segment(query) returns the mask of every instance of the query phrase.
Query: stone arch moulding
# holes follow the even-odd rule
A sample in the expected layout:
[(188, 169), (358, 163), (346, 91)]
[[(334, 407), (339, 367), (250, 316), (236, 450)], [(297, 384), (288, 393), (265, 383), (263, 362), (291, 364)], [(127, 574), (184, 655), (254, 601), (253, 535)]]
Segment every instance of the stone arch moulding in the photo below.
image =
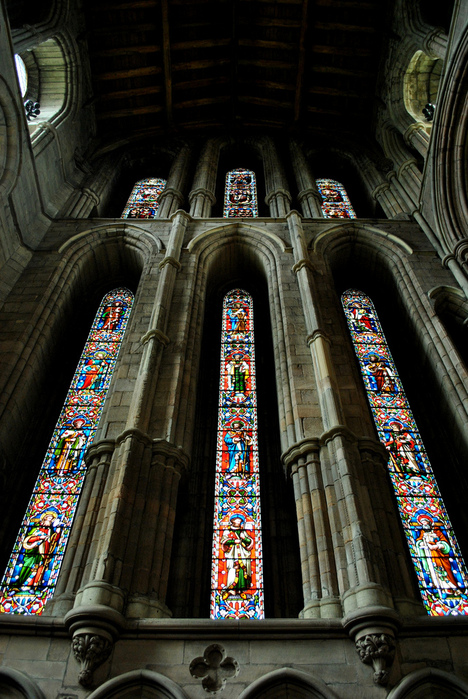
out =
[(16, 691), (17, 694), (25, 699), (45, 699), (44, 695), (37, 685), (28, 676), (17, 670), (8, 668), (0, 668), (0, 694), (3, 695), (2, 686)]
[(225, 239), (228, 243), (233, 235), (237, 235), (246, 242), (250, 240), (253, 244), (257, 245), (261, 241), (262, 244), (267, 244), (267, 242), (274, 245), (281, 253), (287, 251), (287, 246), (283, 240), (278, 236), (258, 226), (242, 223), (232, 223), (224, 225), (220, 225), (209, 229), (199, 234), (188, 243), (187, 250), (192, 253), (206, 249), (215, 239), (220, 240)]
[(145, 694), (145, 696), (152, 696), (156, 699), (188, 699), (188, 695), (174, 682), (168, 678), (158, 673), (147, 670), (138, 670), (126, 673), (109, 680), (89, 695), (87, 699), (131, 699), (135, 696), (135, 690), (140, 690), (144, 688), (152, 694)]
[(0, 77), (0, 137), (3, 144), (2, 153), (0, 161), (0, 193), (4, 196), (8, 196), (14, 187), (18, 177), (21, 160), (21, 129), (20, 116), (13, 96), (9, 88), (4, 80)]
[[(425, 197), (426, 202), (434, 202), (435, 225), (440, 232), (441, 242), (446, 253), (458, 252), (463, 259), (466, 255), (466, 232), (468, 225), (468, 202), (466, 160), (466, 153), (468, 138), (468, 114), (466, 109), (468, 69), (468, 30), (466, 30), (454, 52), (449, 72), (445, 76), (439, 93), (436, 117), (434, 121), (432, 140), (432, 154), (433, 166), (431, 174), (430, 187)], [(459, 85), (461, 89), (455, 90), (449, 88), (454, 85)], [(462, 245), (460, 250), (454, 250), (458, 243)]]
[[(468, 684), (451, 674), (447, 672), (434, 668), (429, 667), (411, 673), (403, 678), (388, 694), (387, 699), (423, 699), (428, 696), (446, 699), (468, 699)], [(437, 694), (431, 694), (432, 690), (438, 690)]]
[(321, 233), (314, 239), (311, 245), (311, 250), (316, 253), (320, 253), (325, 255), (328, 247), (341, 240), (348, 242), (352, 240), (360, 239), (365, 243), (381, 251), (384, 244), (393, 252), (401, 257), (402, 251), (406, 255), (413, 255), (413, 249), (407, 243), (397, 236), (393, 234), (373, 226), (368, 226), (356, 223), (340, 225), (334, 225)]
[(76, 251), (84, 244), (88, 245), (97, 242), (105, 243), (112, 234), (115, 238), (121, 238), (124, 244), (127, 243), (136, 247), (140, 248), (142, 253), (145, 247), (146, 256), (151, 253), (156, 254), (162, 251), (164, 248), (162, 241), (145, 227), (136, 225), (124, 220), (120, 223), (116, 223), (100, 225), (85, 230), (72, 236), (61, 245), (58, 250), (59, 254), (67, 253), (68, 257)]
[(283, 695), (279, 694), (280, 690), (292, 689), (296, 692), (292, 695), (289, 694), (284, 696), (293, 696), (297, 699), (336, 699), (336, 694), (327, 687), (324, 682), (302, 671), (289, 668), (283, 668), (269, 673), (255, 681), (246, 689), (240, 694), (238, 699), (277, 699)]

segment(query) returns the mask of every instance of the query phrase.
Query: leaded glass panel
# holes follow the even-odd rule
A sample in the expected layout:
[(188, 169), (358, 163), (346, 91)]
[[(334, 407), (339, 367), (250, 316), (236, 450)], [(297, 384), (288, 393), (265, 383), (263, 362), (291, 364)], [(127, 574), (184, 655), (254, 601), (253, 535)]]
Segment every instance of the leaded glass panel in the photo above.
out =
[(166, 180), (157, 178), (147, 178), (136, 183), (127, 202), (126, 206), (120, 218), (154, 218), (159, 206), (159, 199), (160, 195), (166, 186)]
[(258, 212), (257, 195), (255, 173), (247, 169), (239, 168), (227, 173), (226, 178), (223, 217), (230, 218), (253, 217), (258, 217)]
[(369, 297), (357, 290), (349, 290), (341, 297), (379, 437), (389, 453), (388, 466), (410, 552), (416, 572), (422, 598), (427, 611), (431, 615), (456, 615), (468, 613), (468, 573), (440, 493), (426, 452), (373, 304)]
[(94, 321), (53, 434), (6, 570), (0, 586), (0, 612), (33, 615), (41, 615), (45, 604), (53, 595), (85, 475), (84, 453), (94, 437), (133, 303), (133, 294), (127, 289), (119, 288), (110, 292), (104, 297)]
[(341, 219), (356, 218), (356, 215), (350, 201), (346, 191), (342, 184), (332, 179), (318, 179), (316, 182), (322, 201), (321, 206), (324, 218), (339, 218)]
[(216, 470), (211, 605), (211, 617), (217, 619), (264, 618), (264, 612), (258, 447), (256, 385), (253, 316), (253, 304), (251, 296), (243, 290), (235, 289), (225, 296), (223, 306)]

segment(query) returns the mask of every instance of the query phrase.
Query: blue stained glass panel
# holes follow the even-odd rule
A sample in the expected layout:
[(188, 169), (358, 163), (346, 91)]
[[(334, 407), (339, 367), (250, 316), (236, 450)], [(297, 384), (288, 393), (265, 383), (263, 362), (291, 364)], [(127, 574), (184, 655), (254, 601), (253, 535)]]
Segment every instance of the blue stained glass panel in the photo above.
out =
[(157, 178), (147, 178), (136, 183), (133, 188), (132, 192), (122, 213), (121, 218), (154, 218), (159, 206), (159, 199), (160, 195), (166, 186), (166, 180)]
[(226, 178), (223, 217), (228, 218), (257, 217), (258, 211), (256, 181), (254, 172), (243, 168), (238, 168), (227, 173)]
[(356, 215), (350, 201), (344, 186), (340, 183), (331, 179), (319, 179), (315, 181), (322, 200), (321, 207), (324, 218), (355, 219)]

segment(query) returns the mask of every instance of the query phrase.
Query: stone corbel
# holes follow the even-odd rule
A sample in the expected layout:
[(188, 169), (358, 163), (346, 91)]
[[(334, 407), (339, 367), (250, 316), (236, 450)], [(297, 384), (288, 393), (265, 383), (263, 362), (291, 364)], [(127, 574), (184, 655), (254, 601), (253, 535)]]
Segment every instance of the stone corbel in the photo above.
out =
[(78, 631), (73, 635), (72, 644), (73, 655), (81, 667), (78, 677), (79, 682), (83, 687), (88, 687), (92, 684), (94, 671), (107, 660), (113, 648), (113, 640), (111, 636), (101, 629), (97, 629), (90, 628)]
[(362, 662), (366, 664), (372, 664), (374, 671), (374, 684), (385, 685), (388, 681), (389, 669), (393, 662), (395, 651), (395, 639), (392, 633), (370, 633), (355, 639), (356, 648)]
[(109, 658), (119, 634), (125, 623), (124, 619), (118, 611), (105, 604), (94, 604), (90, 605), (79, 605), (66, 614), (64, 621), (72, 637), (71, 645), (74, 656), (80, 667), (78, 678), (80, 684), (85, 687), (92, 685), (94, 672), (99, 667)]

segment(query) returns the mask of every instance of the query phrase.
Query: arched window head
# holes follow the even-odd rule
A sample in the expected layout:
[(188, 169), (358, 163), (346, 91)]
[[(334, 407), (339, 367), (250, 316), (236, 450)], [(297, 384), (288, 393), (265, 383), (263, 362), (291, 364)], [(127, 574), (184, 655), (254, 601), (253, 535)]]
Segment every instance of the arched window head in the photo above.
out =
[(26, 67), (22, 57), (15, 53), (15, 65), (22, 97), (24, 97), (27, 91), (28, 81), (28, 76)]
[(211, 602), (211, 617), (217, 619), (263, 618), (264, 614), (258, 446), (255, 358), (253, 315), (253, 304), (251, 296), (241, 289), (235, 289), (226, 295), (223, 302), (220, 379), (215, 487), (215, 502)]
[(226, 178), (223, 217), (228, 218), (258, 217), (258, 209), (256, 183), (255, 173), (250, 170), (240, 168), (227, 172)]
[(42, 615), (44, 606), (54, 593), (75, 512), (85, 476), (84, 454), (96, 431), (133, 302), (133, 295), (128, 289), (118, 288), (108, 293), (101, 302), (53, 434), (9, 562), (0, 586), (0, 612), (33, 615)]
[(403, 96), (406, 109), (413, 119), (424, 124), (428, 133), (431, 127), (438, 97), (438, 92), (444, 60), (431, 58), (422, 51), (417, 51), (412, 58), (404, 77), (403, 86)]
[(388, 466), (424, 605), (429, 615), (468, 615), (468, 571), (461, 555), (455, 535), (438, 488), (427, 454), (391, 355), (374, 307), (369, 297), (357, 290), (348, 290), (341, 297), (379, 438), (389, 452)]
[(332, 218), (347, 219), (356, 218), (356, 215), (343, 185), (335, 180), (329, 179), (319, 179), (315, 181), (322, 200), (321, 208), (325, 218)]
[(166, 180), (157, 178), (147, 178), (137, 182), (134, 186), (121, 217), (122, 218), (154, 218), (159, 206), (159, 199), (160, 195), (166, 186)]

